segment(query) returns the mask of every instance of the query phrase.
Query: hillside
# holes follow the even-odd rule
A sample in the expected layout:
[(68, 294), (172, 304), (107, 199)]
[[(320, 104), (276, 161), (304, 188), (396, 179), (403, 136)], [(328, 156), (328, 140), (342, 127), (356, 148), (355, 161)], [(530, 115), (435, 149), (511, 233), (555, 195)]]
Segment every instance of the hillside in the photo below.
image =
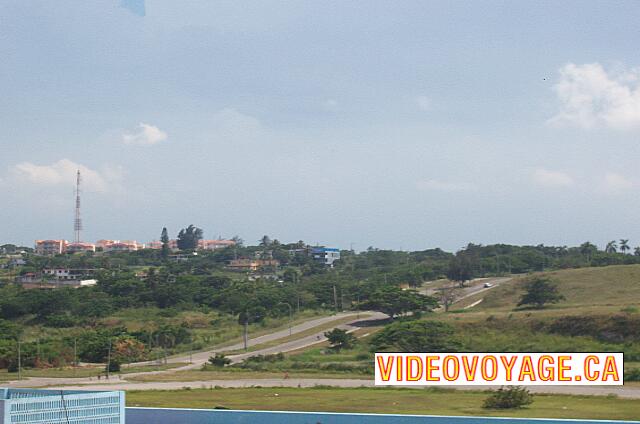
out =
[[(547, 276), (558, 284), (559, 291), (565, 296), (565, 300), (549, 308), (552, 309), (582, 309), (586, 307), (590, 310), (617, 311), (628, 308), (640, 307), (640, 265), (618, 265), (614, 266), (572, 269), (541, 273), (535, 274)], [(529, 276), (517, 277), (516, 281), (502, 285), (475, 298), (466, 300), (465, 305), (484, 297), (483, 301), (472, 310), (481, 311), (499, 311), (514, 310), (524, 290), (523, 286)]]

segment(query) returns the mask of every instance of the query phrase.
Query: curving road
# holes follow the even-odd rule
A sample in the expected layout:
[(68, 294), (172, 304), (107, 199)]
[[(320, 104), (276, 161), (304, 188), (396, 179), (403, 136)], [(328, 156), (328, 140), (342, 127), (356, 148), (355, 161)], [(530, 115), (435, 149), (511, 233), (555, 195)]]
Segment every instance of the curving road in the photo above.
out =
[[(326, 317), (312, 319), (291, 327), (291, 334), (296, 335), (317, 328), (316, 332), (260, 349), (228, 356), (234, 363), (241, 362), (248, 357), (282, 352), (284, 353), (321, 343), (327, 340), (324, 335), (327, 325), (350, 317), (354, 319), (346, 323), (336, 325), (331, 328), (339, 328), (352, 332), (364, 326), (370, 325), (376, 321), (387, 319), (388, 315), (378, 312), (365, 312), (361, 313), (341, 313)], [(117, 381), (143, 375), (156, 375), (201, 368), (214, 353), (233, 352), (244, 348), (243, 342), (230, 345), (196, 353), (169, 358), (168, 362), (172, 363), (193, 362), (187, 365), (166, 370), (123, 374), (114, 376), (111, 380), (97, 380), (93, 378), (53, 378), (33, 377), (23, 380), (4, 383), (4, 387), (27, 387), (60, 386), (97, 387), (108, 388)], [(249, 346), (254, 346), (289, 338), (289, 328), (253, 338), (249, 340)], [(154, 382), (136, 383), (121, 383), (123, 385), (132, 385), (143, 384), (142, 391), (147, 383), (153, 386)], [(168, 384), (175, 388), (186, 386), (179, 382), (169, 382)], [(141, 362), (133, 365), (149, 365), (155, 362)], [(367, 314), (361, 318), (356, 317)]]

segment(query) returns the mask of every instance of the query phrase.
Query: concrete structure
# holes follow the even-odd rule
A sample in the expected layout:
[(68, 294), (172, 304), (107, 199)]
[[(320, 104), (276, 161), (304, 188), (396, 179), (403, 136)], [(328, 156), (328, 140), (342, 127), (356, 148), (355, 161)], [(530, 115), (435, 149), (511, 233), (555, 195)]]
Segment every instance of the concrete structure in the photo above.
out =
[(162, 247), (162, 242), (154, 240), (154, 241), (149, 242), (145, 243), (145, 248), (148, 249), (161, 249)]
[(198, 240), (198, 249), (205, 250), (215, 250), (233, 246), (236, 244), (233, 240), (216, 239), (214, 240)]
[(229, 262), (228, 267), (230, 270), (237, 271), (254, 272), (260, 269), (267, 267), (272, 267), (277, 268), (279, 265), (279, 261), (274, 259), (234, 259)]
[(96, 244), (97, 247), (101, 247), (105, 252), (125, 252), (136, 251), (144, 248), (144, 244), (139, 243), (134, 240), (99, 240)]
[[(233, 240), (217, 239), (213, 239), (211, 240), (199, 240), (197, 249), (202, 250), (215, 250), (225, 248), (236, 244)], [(162, 242), (154, 240), (145, 244), (145, 248), (152, 249), (162, 249)], [(168, 242), (168, 247), (173, 251), (179, 250), (178, 247), (177, 240), (173, 239)]]
[(125, 399), (124, 392), (118, 391), (105, 392), (21, 389), (14, 389), (0, 388), (0, 424), (125, 424)]
[(328, 266), (333, 267), (335, 261), (340, 260), (340, 250), (336, 248), (318, 247), (312, 247), (311, 250), (311, 254), (314, 260), (321, 262)]
[(59, 281), (76, 280), (80, 280), (86, 277), (93, 275), (95, 269), (84, 269), (62, 268), (45, 268), (42, 272), (44, 277), (50, 279), (54, 279)]
[(46, 240), (35, 240), (35, 250), (36, 254), (43, 255), (50, 255), (61, 254), (66, 251), (67, 241), (65, 240), (55, 240), (50, 239)]
[(96, 248), (95, 244), (82, 242), (73, 242), (75, 243), (70, 243), (66, 245), (66, 253), (70, 253), (91, 252), (95, 252)]
[(555, 419), (500, 418), (482, 417), (401, 415), (373, 414), (358, 414), (315, 412), (285, 412), (213, 410), (147, 408), (126, 408), (127, 424), (249, 424), (253, 423), (266, 424), (314, 424), (318, 423), (327, 424), (494, 424), (618, 424), (627, 423), (640, 424), (640, 421), (569, 420)]

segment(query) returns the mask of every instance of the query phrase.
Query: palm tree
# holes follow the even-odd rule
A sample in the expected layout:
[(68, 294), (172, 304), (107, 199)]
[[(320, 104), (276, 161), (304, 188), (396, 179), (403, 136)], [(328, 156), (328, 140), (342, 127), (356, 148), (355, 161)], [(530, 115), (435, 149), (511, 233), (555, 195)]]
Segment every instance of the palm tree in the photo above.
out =
[(579, 248), (582, 255), (583, 254), (586, 258), (588, 263), (589, 262), (590, 264), (593, 254), (597, 253), (598, 249), (595, 245), (587, 241), (587, 242), (581, 244)]
[(605, 248), (605, 252), (608, 253), (616, 253), (617, 251), (617, 244), (615, 240), (611, 240), (613, 241), (608, 242)]
[(272, 244), (272, 242), (268, 235), (264, 235), (259, 241), (259, 245), (263, 247), (267, 247)]
[(630, 250), (630, 248), (628, 244), (629, 240), (627, 239), (620, 239), (620, 245), (619, 247), (621, 251), (623, 254), (628, 250)]
[(635, 247), (634, 251), (634, 255), (636, 256), (640, 256), (640, 246), (636, 247)]

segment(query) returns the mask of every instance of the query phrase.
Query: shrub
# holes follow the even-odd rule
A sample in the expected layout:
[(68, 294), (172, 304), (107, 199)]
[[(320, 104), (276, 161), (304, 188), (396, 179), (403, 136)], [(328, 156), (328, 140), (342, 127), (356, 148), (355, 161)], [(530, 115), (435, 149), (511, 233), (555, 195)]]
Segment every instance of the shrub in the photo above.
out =
[(211, 365), (218, 367), (223, 367), (231, 363), (231, 360), (224, 355), (225, 354), (216, 353), (215, 356), (210, 357), (208, 361)]
[(640, 381), (640, 368), (635, 368), (625, 372), (624, 377), (624, 381), (630, 381), (628, 382), (635, 381)]
[(109, 362), (109, 364), (104, 369), (110, 373), (115, 372), (120, 372), (121, 368), (121, 365), (119, 361), (115, 361), (113, 360)]
[(502, 387), (498, 390), (492, 393), (483, 403), (483, 408), (490, 409), (510, 409), (521, 408), (532, 403), (533, 401), (533, 397), (526, 388), (513, 386), (506, 389)]
[(281, 351), (280, 353), (274, 354), (260, 355), (252, 356), (246, 359), (245, 362), (253, 363), (276, 362), (283, 361), (285, 358), (284, 354)]

